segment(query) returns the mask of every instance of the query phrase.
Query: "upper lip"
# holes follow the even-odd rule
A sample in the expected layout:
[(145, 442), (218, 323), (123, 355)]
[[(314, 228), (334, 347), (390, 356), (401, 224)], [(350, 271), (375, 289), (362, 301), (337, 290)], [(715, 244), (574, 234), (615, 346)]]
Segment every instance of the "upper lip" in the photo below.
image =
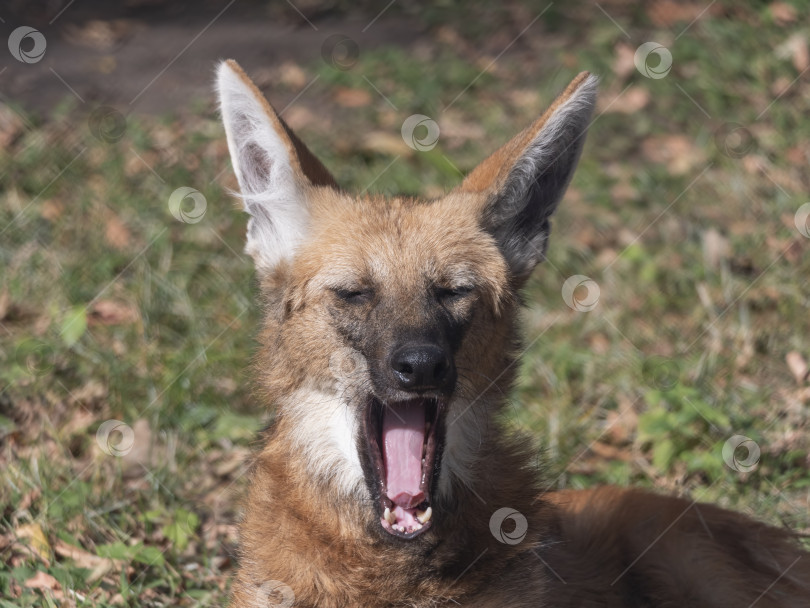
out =
[[(364, 434), (369, 458), (370, 476), (369, 482), (382, 526), (392, 535), (406, 539), (413, 538), (425, 532), (433, 525), (432, 512), (432, 496), (435, 484), (438, 478), (444, 441), (444, 421), (446, 410), (446, 400), (438, 396), (425, 396), (415, 395), (409, 399), (385, 402), (374, 396), (370, 396), (365, 415)], [(413, 400), (423, 400), (425, 404), (426, 420), (426, 434), (424, 444), (424, 458), (420, 490), (424, 495), (424, 499), (417, 505), (412, 505), (415, 512), (427, 518), (420, 528), (411, 531), (394, 529), (391, 525), (386, 525), (384, 517), (387, 509), (394, 509), (395, 506), (387, 494), (386, 472), (382, 447), (382, 418), (387, 404), (396, 404)]]

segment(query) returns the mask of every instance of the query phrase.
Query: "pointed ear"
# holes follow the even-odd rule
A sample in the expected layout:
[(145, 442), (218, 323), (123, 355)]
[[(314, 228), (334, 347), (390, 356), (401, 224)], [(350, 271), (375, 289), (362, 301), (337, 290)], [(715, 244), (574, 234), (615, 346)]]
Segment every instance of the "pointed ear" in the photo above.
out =
[(597, 78), (584, 72), (575, 78), (544, 114), (530, 126), (504, 145), (474, 169), (456, 190), (463, 193), (477, 193), (482, 195), (481, 221), (483, 225), (496, 239), (518, 283), (526, 280), (534, 267), (544, 256), (550, 228), (550, 218), (568, 186), (581, 152), (588, 124), (596, 99)]
[(337, 187), (334, 179), (326, 169), (289, 128), (235, 61), (227, 60), (218, 66), (217, 79), (220, 106), (232, 162), (240, 187), (244, 208), (250, 214), (245, 251), (252, 256), (258, 270), (268, 270), (284, 259), (290, 257), (306, 234), (309, 222), (308, 191), (313, 187)]

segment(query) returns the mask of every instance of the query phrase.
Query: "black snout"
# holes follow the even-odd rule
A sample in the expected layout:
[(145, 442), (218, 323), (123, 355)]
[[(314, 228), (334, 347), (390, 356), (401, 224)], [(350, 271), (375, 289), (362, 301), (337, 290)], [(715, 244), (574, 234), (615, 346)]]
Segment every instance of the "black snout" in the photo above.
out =
[(401, 389), (409, 391), (442, 390), (452, 390), (456, 379), (456, 372), (451, 355), (444, 349), (437, 345), (431, 344), (411, 344), (398, 348), (391, 356), (390, 363), (394, 378)]

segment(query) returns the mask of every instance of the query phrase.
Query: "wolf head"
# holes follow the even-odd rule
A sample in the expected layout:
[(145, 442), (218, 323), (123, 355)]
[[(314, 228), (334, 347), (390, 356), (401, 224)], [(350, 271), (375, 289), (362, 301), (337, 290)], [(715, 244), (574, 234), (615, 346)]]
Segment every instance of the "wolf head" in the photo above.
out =
[(227, 61), (218, 66), (218, 83), (222, 116), (245, 211), (249, 214), (246, 251), (254, 259), (267, 311), (255, 372), (268, 400), (278, 406), (274, 441), (288, 442), (290, 458), (303, 463), (309, 481), (339, 495), (354, 497), (377, 528), (401, 539), (412, 539), (429, 530), (440, 514), (433, 508), (459, 484), (469, 485), (483, 454), (478, 448), (513, 378), (517, 293), (545, 252), (552, 216), (569, 183), (580, 154), (596, 94), (596, 79), (584, 72), (573, 81), (543, 116), (491, 155), (446, 196), (433, 200), (355, 196), (341, 190), (331, 175), (283, 121), (235, 62)]

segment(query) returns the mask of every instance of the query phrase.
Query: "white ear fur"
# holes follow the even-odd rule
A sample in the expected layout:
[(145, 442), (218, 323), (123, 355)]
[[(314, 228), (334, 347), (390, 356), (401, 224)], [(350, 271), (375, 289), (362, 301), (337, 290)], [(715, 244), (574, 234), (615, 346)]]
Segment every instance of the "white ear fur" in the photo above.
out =
[(262, 270), (268, 270), (293, 253), (306, 234), (309, 216), (305, 200), (301, 192), (301, 177), (294, 168), (289, 139), (285, 141), (276, 129), (282, 128), (277, 118), (274, 123), (269, 113), (272, 109), (242, 73), (237, 72), (229, 62), (221, 62), (217, 72), (218, 88), (221, 112), (232, 162), (240, 187), (244, 208), (251, 216), (248, 225), (245, 252), (252, 256), (257, 267)]

